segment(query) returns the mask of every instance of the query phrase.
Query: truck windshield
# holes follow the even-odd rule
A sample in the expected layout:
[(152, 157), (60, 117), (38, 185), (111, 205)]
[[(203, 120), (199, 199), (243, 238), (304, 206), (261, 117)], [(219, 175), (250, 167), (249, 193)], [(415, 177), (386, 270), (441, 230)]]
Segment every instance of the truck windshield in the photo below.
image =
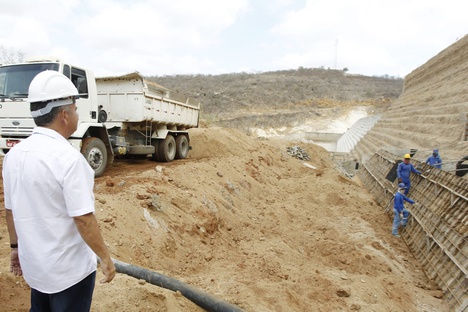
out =
[(41, 63), (39, 64), (9, 65), (0, 67), (0, 98), (8, 98), (12, 99), (19, 98), (27, 98), (29, 86), (33, 78), (40, 72), (47, 70), (52, 70), (59, 71), (59, 63)]

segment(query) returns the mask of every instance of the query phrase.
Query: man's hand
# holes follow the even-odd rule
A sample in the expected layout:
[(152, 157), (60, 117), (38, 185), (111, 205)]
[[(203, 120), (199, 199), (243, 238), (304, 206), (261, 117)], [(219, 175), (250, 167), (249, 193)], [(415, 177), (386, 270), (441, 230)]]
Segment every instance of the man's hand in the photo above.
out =
[(400, 213), (399, 215), (402, 220), (403, 218), (403, 213)]
[(104, 278), (100, 280), (100, 283), (108, 283), (114, 279), (116, 273), (116, 269), (114, 264), (110, 258), (105, 261), (101, 260), (100, 259), (101, 269), (105, 276)]
[(19, 259), (18, 249), (17, 248), (13, 248), (11, 251), (10, 256), (10, 272), (11, 272), (16, 276), (22, 276), (22, 271)]

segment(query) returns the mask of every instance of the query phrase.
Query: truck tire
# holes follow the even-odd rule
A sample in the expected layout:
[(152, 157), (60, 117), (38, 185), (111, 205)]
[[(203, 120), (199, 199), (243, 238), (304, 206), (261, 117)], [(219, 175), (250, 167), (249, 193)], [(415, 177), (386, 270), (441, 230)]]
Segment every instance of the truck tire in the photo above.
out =
[(82, 145), (81, 152), (84, 156), (86, 160), (91, 167), (95, 173), (95, 177), (101, 176), (104, 172), (106, 168), (107, 164), (107, 152), (106, 147), (101, 139), (94, 137), (90, 137), (83, 139)]
[(175, 159), (176, 149), (176, 145), (174, 137), (170, 134), (168, 134), (166, 138), (163, 140), (159, 142), (159, 148), (158, 152), (160, 160), (160, 161), (165, 162), (170, 162)]
[(189, 150), (189, 144), (187, 136), (183, 134), (179, 135), (178, 135), (175, 140), (176, 146), (176, 151), (175, 158), (178, 159), (184, 159), (187, 157)]
[(152, 145), (154, 146), (155, 150), (155, 152), (151, 155), (151, 159), (154, 161), (161, 161), (161, 159), (159, 155), (160, 151), (159, 150), (159, 144), (161, 141), (162, 140), (154, 139), (156, 140), (152, 140)]

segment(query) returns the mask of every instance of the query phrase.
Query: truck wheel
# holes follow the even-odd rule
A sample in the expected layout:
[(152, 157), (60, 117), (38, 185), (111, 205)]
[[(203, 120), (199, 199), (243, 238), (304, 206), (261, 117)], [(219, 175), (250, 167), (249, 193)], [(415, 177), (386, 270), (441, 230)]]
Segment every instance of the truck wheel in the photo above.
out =
[(88, 137), (83, 140), (81, 151), (87, 161), (95, 173), (95, 177), (99, 177), (104, 173), (107, 163), (107, 154), (106, 147), (100, 138), (93, 137)]
[(159, 142), (159, 148), (158, 152), (160, 160), (161, 161), (166, 162), (170, 162), (175, 159), (176, 149), (176, 145), (174, 137), (172, 135), (168, 134), (166, 138), (163, 140)]
[(176, 144), (176, 151), (175, 158), (178, 159), (184, 159), (187, 157), (189, 150), (189, 144), (187, 136), (182, 134), (183, 135), (178, 135), (175, 140)]
[(156, 140), (152, 140), (152, 145), (154, 146), (155, 150), (155, 152), (151, 155), (151, 159), (154, 161), (161, 161), (161, 159), (159, 155), (160, 153), (159, 146), (159, 142), (160, 144), (161, 140), (155, 139)]

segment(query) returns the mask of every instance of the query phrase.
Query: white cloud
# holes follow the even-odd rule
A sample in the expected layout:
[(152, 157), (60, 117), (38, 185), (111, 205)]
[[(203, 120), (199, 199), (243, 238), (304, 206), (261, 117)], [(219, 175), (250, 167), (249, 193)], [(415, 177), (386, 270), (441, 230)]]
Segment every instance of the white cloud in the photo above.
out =
[(247, 6), (247, 1), (219, 1), (207, 0), (197, 1), (179, 0), (177, 1), (139, 1), (121, 4), (114, 1), (109, 2), (105, 10), (99, 6), (94, 6), (91, 14), (83, 17), (81, 26), (77, 28), (77, 34), (86, 47), (98, 53), (102, 53), (106, 56), (101, 59), (99, 64), (93, 64), (97, 67), (103, 67), (103, 71), (107, 72), (111, 68), (122, 70), (127, 67), (132, 69), (137, 68), (145, 74), (180, 73), (186, 70), (192, 70), (196, 72), (204, 72), (203, 66), (212, 66), (212, 62), (208, 62), (200, 55), (219, 41), (220, 33), (227, 27), (231, 26)]
[[(386, 2), (367, 0), (346, 1), (308, 0), (302, 8), (289, 12), (282, 21), (270, 30), (272, 35), (282, 42), (285, 52), (278, 60), (286, 63), (291, 62), (313, 67), (319, 66), (343, 68), (348, 67), (353, 72), (364, 74), (378, 74), (376, 67), (380, 69), (380, 74), (387, 74), (403, 76), (454, 42), (456, 36), (450, 37), (449, 33), (464, 35), (467, 29), (464, 15), (459, 13), (460, 9), (466, 6), (463, 1), (407, 1), (399, 0)], [(417, 56), (419, 63), (409, 63), (405, 66), (401, 61), (408, 60), (407, 53)]]
[(0, 12), (0, 44), (23, 51), (28, 55), (52, 55), (61, 57), (72, 63), (93, 69), (99, 75), (114, 75), (136, 70), (149, 75), (184, 73), (209, 73), (234, 72), (243, 70), (260, 71), (304, 67), (349, 68), (351, 72), (370, 75), (405, 75), (467, 33), (464, 13), (467, 6), (463, 0), (447, 0), (443, 2), (433, 0), (391, 1), (356, 0), (351, 2), (344, 0), (163, 0), (46, 0), (40, 1), (26, 0), (6, 1), (2, 4)]

